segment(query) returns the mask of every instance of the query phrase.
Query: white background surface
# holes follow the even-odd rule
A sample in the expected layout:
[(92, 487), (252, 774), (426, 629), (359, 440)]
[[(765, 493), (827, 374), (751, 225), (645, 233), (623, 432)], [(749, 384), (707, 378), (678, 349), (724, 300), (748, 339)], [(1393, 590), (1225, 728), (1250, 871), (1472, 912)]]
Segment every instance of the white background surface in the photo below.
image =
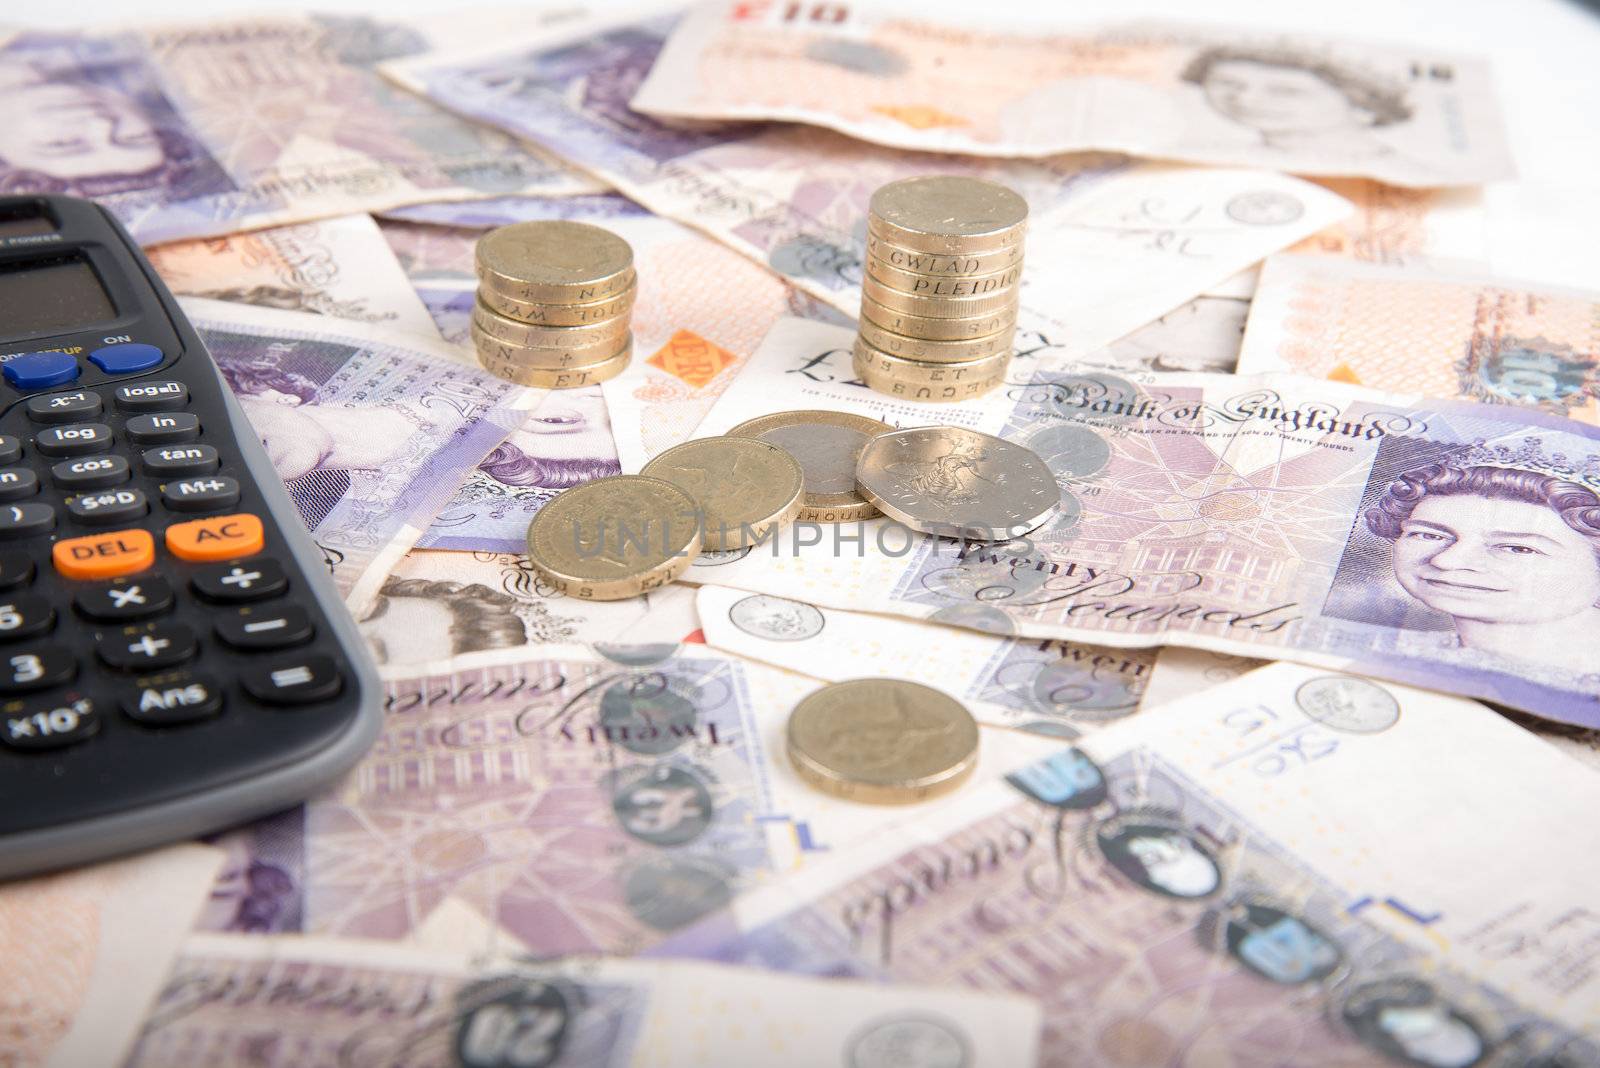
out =
[[(1287, 4), (1278, 0), (1009, 0), (985, 0), (985, 20), (995, 26), (1161, 17), (1356, 38), (1485, 55), (1492, 62), (1520, 179), (1486, 188), (1491, 265), (1502, 274), (1600, 289), (1600, 16), (1570, 0), (1328, 0)], [(6, 23), (56, 27), (107, 26), (130, 21), (211, 18), (312, 8), (323, 11), (384, 17), (461, 12), (464, 5), (443, 0), (324, 0), (313, 4), (278, 7), (255, 0), (75, 0), (4, 0)], [(965, 22), (975, 16), (971, 0), (916, 0), (903, 6), (910, 12), (931, 17), (943, 8)], [(469, 16), (482, 21), (484, 44), (494, 41), (493, 8), (472, 8)], [(519, 6), (625, 8), (638, 5), (576, 1)]]

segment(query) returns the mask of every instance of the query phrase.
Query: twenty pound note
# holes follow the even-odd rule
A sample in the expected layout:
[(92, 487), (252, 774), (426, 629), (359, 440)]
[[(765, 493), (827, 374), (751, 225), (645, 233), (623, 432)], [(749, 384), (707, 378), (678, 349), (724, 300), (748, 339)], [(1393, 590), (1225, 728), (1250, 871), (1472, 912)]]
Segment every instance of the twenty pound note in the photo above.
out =
[(414, 544), (463, 478), (519, 425), (544, 392), (518, 387), (463, 363), (444, 341), (321, 316), (185, 297), (183, 305), (263, 445), (348, 606), (359, 616), (372, 605), (386, 576)]
[[(353, 940), (201, 936), (190, 941), (125, 1068), (261, 1068), (272, 1065), (408, 1068), (702, 1068), (707, 1065), (794, 1068), (839, 1064), (861, 1066), (963, 1065), (969, 1068), (1014, 1068), (1035, 1063), (1040, 1022), (1038, 1004), (1016, 995), (824, 980), (688, 961), (538, 960), (507, 956), (478, 957), (458, 947), (450, 952)], [(902, 1059), (917, 1052), (935, 1059)]]
[(481, 129), (385, 83), (373, 70), (377, 62), (426, 51), (431, 41), (421, 25), (328, 15), (293, 15), (97, 32), (0, 34), (0, 90), (6, 94), (9, 118), (0, 132), (0, 182), (8, 192), (68, 193), (95, 198), (119, 216), (136, 238), (146, 244), (425, 201), (520, 193), (558, 194), (595, 191), (595, 183), (493, 131)]
[[(1443, 1068), (1596, 1063), (1593, 1027), (1600, 1001), (1594, 966), (1600, 919), (1591, 906), (1598, 843), (1588, 814), (1600, 800), (1600, 779), (1534, 737), (1470, 701), (1279, 663), (1200, 696), (1116, 724), (943, 810), (749, 895), (663, 945), (660, 951), (819, 975), (868, 977), (1031, 994), (1044, 1001), (1043, 1066), (1245, 1065), (1272, 1068), (1397, 1064)], [(1552, 859), (1539, 831), (1571, 835), (1568, 854)], [(1498, 781), (1537, 784), (1526, 794), (1484, 787)]]
[[(1108, 645), (1185, 644), (1256, 657), (1298, 659), (1480, 696), (1566, 722), (1600, 726), (1600, 675), (1592, 653), (1600, 640), (1600, 429), (1532, 410), (1394, 394), (1295, 376), (1164, 375), (1087, 369), (1074, 373), (1036, 369), (978, 400), (940, 407), (938, 417), (1025, 445), (1047, 462), (1062, 492), (1057, 514), (1025, 537), (990, 544), (931, 537), (876, 519), (862, 528), (801, 526), (717, 570), (717, 583), (823, 605), (964, 622), (958, 606), (987, 606), (1008, 614), (1018, 635)], [(851, 380), (848, 330), (788, 320), (780, 325), (703, 423), (701, 433), (725, 430), (745, 402), (744, 380), (784, 382), (790, 405), (853, 411), (900, 425), (926, 424), (928, 409), (870, 392)], [(908, 463), (901, 475), (926, 501), (961, 519), (1003, 470), (981, 447)], [(989, 525), (976, 509), (966, 525)]]
[(1193, 162), (1267, 168), (1317, 175), (1360, 175), (1409, 186), (1461, 185), (1510, 176), (1506, 138), (1484, 61), (1401, 46), (1261, 32), (1253, 29), (1167, 24), (1049, 26), (1005, 32), (977, 19), (942, 22), (885, 2), (809, 4), (720, 0), (700, 5), (680, 24), (631, 104), (651, 115), (696, 119), (784, 120), (809, 123), (896, 148), (996, 156), (1037, 157), (1082, 150), (1105, 150)]

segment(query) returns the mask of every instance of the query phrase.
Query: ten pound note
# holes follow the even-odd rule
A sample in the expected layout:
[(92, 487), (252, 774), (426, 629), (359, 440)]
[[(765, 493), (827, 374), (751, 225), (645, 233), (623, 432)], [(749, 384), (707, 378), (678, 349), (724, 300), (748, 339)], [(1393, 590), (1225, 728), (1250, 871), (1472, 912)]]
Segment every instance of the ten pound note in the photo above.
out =
[[(864, 527), (798, 527), (717, 570), (716, 583), (833, 607), (888, 612), (978, 627), (977, 606), (1006, 613), (1017, 635), (1121, 646), (1180, 644), (1251, 656), (1303, 660), (1488, 698), (1558, 720), (1600, 726), (1600, 678), (1593, 655), (1600, 636), (1600, 429), (1536, 411), (1388, 393), (1296, 376), (1167, 375), (1086, 369), (1077, 373), (1038, 370), (978, 400), (940, 406), (938, 418), (1022, 443), (1046, 461), (1062, 492), (1058, 515), (1025, 537), (994, 543), (935, 538), (875, 519)], [(926, 423), (927, 406), (872, 393), (851, 380), (849, 330), (789, 320), (779, 324), (700, 429), (718, 432), (745, 418), (753, 390), (783, 382), (793, 405), (852, 411), (902, 426)], [(980, 514), (962, 517), (980, 485), (1007, 477), (1000, 460), (977, 447), (915, 462), (900, 472), (932, 508), (947, 509), (966, 527), (992, 525)]]
[(1530, 408), (1591, 423), (1600, 423), (1600, 294), (1494, 277), (1365, 264), (1325, 257), (1274, 256), (1266, 262), (1251, 310), (1239, 362), (1239, 372), (1286, 371), (1391, 389)]
[(1510, 176), (1512, 165), (1485, 62), (1398, 46), (1175, 24), (1083, 25), (1001, 33), (988, 24), (941, 22), (884, 2), (811, 4), (720, 0), (699, 6), (679, 26), (631, 104), (647, 114), (694, 119), (761, 119), (811, 123), (899, 149), (1033, 157), (1093, 149), (1204, 163), (1268, 168), (1317, 175), (1359, 175), (1407, 186), (1463, 185)]

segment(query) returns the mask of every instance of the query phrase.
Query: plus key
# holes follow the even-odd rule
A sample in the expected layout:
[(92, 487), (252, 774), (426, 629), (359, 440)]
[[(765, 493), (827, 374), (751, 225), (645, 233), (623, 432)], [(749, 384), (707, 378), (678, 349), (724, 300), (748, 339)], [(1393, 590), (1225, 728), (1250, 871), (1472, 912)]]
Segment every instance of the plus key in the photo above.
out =
[(108, 666), (121, 670), (139, 671), (175, 665), (193, 658), (198, 652), (198, 642), (193, 631), (182, 623), (161, 623), (129, 628), (106, 634), (98, 644), (99, 655)]
[(268, 557), (258, 557), (238, 563), (218, 564), (197, 568), (191, 580), (195, 592), (205, 599), (220, 603), (240, 603), (264, 599), (280, 595), (288, 588), (288, 580), (280, 564)]

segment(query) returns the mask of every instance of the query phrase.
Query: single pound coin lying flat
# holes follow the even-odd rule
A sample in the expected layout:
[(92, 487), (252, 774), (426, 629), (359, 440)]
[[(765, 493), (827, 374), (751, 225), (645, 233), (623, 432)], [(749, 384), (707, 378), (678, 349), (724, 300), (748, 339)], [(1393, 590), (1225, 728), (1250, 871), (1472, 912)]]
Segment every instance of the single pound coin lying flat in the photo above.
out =
[(857, 469), (857, 484), (863, 495), (885, 514), (918, 531), (985, 541), (1003, 541), (1037, 528), (1057, 512), (1061, 491), (1045, 461), (1024, 446), (967, 428), (934, 426), (895, 431), (875, 437), (862, 452)]
[(847, 800), (883, 804), (904, 804), (952, 792), (972, 773), (978, 760), (979, 733), (976, 721), (961, 703), (931, 687), (904, 680), (869, 678), (829, 684), (807, 696), (794, 708), (787, 725), (787, 746), (790, 760), (800, 777), (821, 791)]
[(600, 479), (562, 491), (536, 514), (528, 527), (529, 560), (538, 574), (564, 594), (586, 600), (621, 600), (674, 582), (692, 563), (702, 544), (695, 500), (680, 488), (663, 480), (635, 475), (618, 475)]
[(869, 519), (879, 515), (877, 508), (861, 496), (854, 481), (858, 455), (873, 436), (894, 430), (892, 426), (864, 416), (827, 410), (797, 410), (756, 417), (730, 429), (727, 436), (755, 438), (783, 448), (799, 462), (805, 479), (802, 506), (797, 521), (837, 523)]
[(800, 464), (784, 448), (755, 438), (726, 436), (694, 439), (663, 451), (645, 465), (640, 474), (669, 481), (696, 500), (703, 518), (703, 547), (708, 550), (736, 549), (762, 541), (770, 531), (795, 519), (802, 506), (804, 475)]

